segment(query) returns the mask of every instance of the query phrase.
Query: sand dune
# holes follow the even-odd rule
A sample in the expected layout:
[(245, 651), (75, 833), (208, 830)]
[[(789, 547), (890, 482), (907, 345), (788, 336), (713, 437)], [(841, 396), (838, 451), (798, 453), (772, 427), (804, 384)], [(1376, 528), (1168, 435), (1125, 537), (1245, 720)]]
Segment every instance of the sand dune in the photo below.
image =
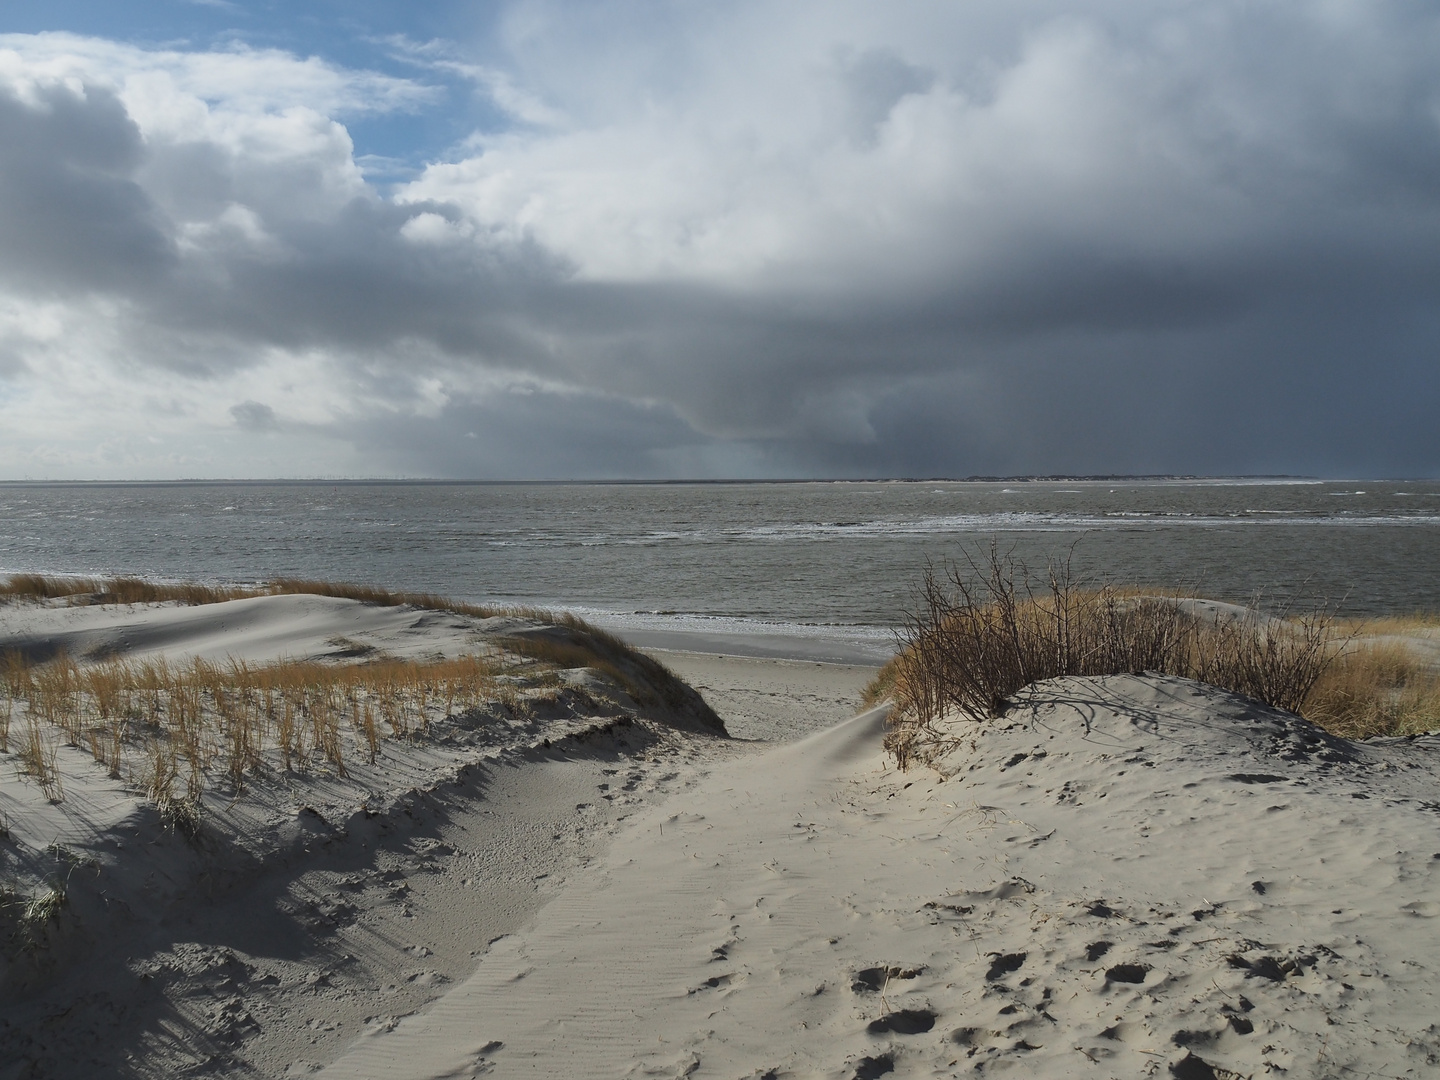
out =
[[(673, 790), (727, 745), (699, 716), (639, 705), (606, 673), (578, 668), (532, 686), (519, 676), (507, 683), (513, 700), (444, 718), (434, 711), (423, 737), (382, 740), (374, 763), (352, 750), (346, 775), (320, 760), (286, 771), (275, 757), (238, 792), (219, 784), (203, 793), (200, 832), (183, 836), (140, 791), (146, 761), (130, 760), (138, 777), (115, 779), (83, 749), (59, 746), (55, 755), (64, 798), (54, 803), (16, 764), (24, 707), (12, 718), (11, 749), (0, 761), (0, 1076), (68, 1077), (281, 1074), (320, 1067), (367, 1028), (419, 1010), (468, 973), (491, 939), (519, 929), (575, 868), (592, 859), (634, 808)], [(545, 630), (520, 619), (487, 619), (318, 597), (276, 596), (189, 609), (168, 604), (105, 608), (34, 604), (0, 605), (0, 648), (92, 659), (323, 659), (339, 662), (367, 646), (377, 655), (424, 657), (493, 650), (506, 633)]]
[[(1043, 1077), (1428, 1076), (1440, 1067), (1440, 1005), (1434, 945), (1440, 896), (1440, 736), (1353, 743), (1327, 736), (1297, 718), (1183, 679), (1131, 676), (1050, 681), (999, 722), (951, 721), (939, 768), (897, 772), (881, 748), (884, 708), (852, 716), (864, 668), (673, 655), (743, 738), (727, 739), (650, 714), (578, 715), (563, 710), (443, 731), (429, 743), (389, 746), (373, 774), (258, 779), (245, 799), (211, 807), (211, 848), (169, 833), (136, 794), (73, 751), (59, 807), (7, 772), (0, 782), (5, 874), (69, 852), (71, 903), (40, 946), (49, 966), (9, 968), (0, 1018), (0, 1076), (326, 1075), (334, 1077), (637, 1076), (866, 1078), (1000, 1073)], [(0, 607), (0, 638), (43, 654), (276, 658), (352, 654), (355, 644), (418, 656), (476, 647), (491, 628), (457, 617), (304, 597), (274, 597), (252, 607), (52, 609), (26, 619)]]
[(172, 662), (198, 658), (216, 663), (232, 659), (255, 663), (287, 658), (297, 660), (344, 656), (358, 645), (401, 657), (443, 655), (452, 656), (474, 651), (490, 620), (479, 620), (442, 611), (425, 611), (406, 606), (384, 607), (341, 598), (299, 594), (257, 597), (195, 607), (171, 604), (71, 606), (20, 604), (0, 605), (0, 651), (17, 651), (34, 659), (46, 659), (60, 651), (75, 658), (123, 658), (141, 660), (163, 656)]
[(930, 1076), (1006, 1070), (1034, 1076), (1233, 1075), (1424, 1075), (1440, 1064), (1434, 940), (1440, 860), (1436, 738), (1358, 746), (1326, 737), (1296, 718), (1182, 679), (1115, 677), (1058, 681), (1038, 689), (1032, 708), (995, 725), (962, 727), (951, 778), (894, 772), (879, 751), (880, 709), (765, 755), (719, 766), (683, 798), (645, 811), (616, 840), (603, 863), (572, 883), (525, 932), (496, 945), (473, 976), (424, 1015), (358, 1044), (326, 1077), (551, 1076)]

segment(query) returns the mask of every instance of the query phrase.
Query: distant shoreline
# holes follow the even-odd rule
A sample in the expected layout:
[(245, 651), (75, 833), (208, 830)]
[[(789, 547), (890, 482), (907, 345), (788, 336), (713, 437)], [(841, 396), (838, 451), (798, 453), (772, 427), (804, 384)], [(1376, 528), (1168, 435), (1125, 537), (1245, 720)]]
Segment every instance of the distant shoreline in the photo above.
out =
[(703, 486), (849, 484), (999, 483), (1089, 482), (1274, 483), (1426, 482), (1437, 478), (1422, 477), (1368, 478), (1327, 478), (1286, 474), (1246, 474), (1224, 475), (1188, 474), (1025, 474), (1008, 476), (992, 475), (867, 478), (827, 477), (804, 478), (638, 479), (448, 479), (426, 478), (212, 478), (102, 480), (98, 479), (54, 480), (11, 479), (0, 480), (0, 487), (157, 487), (214, 486), (252, 487), (257, 486), (504, 486)]

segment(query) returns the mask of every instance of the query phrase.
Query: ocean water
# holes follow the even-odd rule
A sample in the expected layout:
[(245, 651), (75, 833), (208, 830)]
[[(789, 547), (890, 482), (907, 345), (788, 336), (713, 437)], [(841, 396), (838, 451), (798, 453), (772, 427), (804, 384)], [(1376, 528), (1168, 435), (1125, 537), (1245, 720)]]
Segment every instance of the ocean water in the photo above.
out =
[(1068, 552), (1079, 576), (1125, 583), (1182, 586), (1222, 599), (1339, 603), (1347, 613), (1366, 615), (1440, 608), (1440, 482), (1169, 481), (1104, 481), (624, 484), (284, 483), (0, 484), (0, 573), (134, 574), (165, 580), (248, 583), (279, 575), (361, 581), (482, 602), (534, 604), (575, 610), (652, 645), (687, 635), (711, 648), (748, 640), (751, 651), (857, 659), (885, 654), (924, 570), (995, 543), (1037, 569)]

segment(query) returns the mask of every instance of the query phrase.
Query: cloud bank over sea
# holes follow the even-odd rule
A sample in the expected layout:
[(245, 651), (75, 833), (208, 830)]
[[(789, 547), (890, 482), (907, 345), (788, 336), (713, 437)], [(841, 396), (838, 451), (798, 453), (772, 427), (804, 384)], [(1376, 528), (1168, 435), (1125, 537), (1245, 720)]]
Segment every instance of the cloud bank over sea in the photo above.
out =
[(919, 3), (510, 3), (440, 27), (335, 24), (370, 52), (291, 45), (247, 22), (201, 40), (70, 29), (0, 34), (0, 472), (7, 478), (239, 476), (652, 477), (1147, 472), (1434, 475), (1440, 468), (1440, 15), (1411, 4), (1036, 2), (997, 7)]

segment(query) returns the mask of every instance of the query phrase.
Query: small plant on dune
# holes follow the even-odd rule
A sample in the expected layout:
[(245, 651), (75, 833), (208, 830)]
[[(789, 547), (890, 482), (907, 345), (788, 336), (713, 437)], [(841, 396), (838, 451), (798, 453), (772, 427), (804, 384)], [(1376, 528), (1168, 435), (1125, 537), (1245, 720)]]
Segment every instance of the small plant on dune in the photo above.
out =
[(9, 883), (0, 884), (0, 928), (3, 928), (4, 952), (13, 956), (17, 953), (33, 952), (44, 946), (45, 930), (68, 903), (65, 882), (50, 880), (39, 892), (28, 895)]
[(36, 715), (30, 713), (17, 751), (17, 769), (20, 775), (34, 779), (47, 799), (54, 804), (63, 801), (64, 793), (57, 761), (57, 747), (47, 728)]
[(362, 715), (361, 727), (369, 752), (369, 760), (372, 765), (376, 762), (379, 752), (380, 737), (371, 702), (367, 697), (362, 706), (357, 706), (356, 715)]
[(40, 944), (44, 930), (49, 924), (57, 919), (68, 902), (67, 888), (64, 882), (57, 880), (50, 880), (42, 890), (33, 896), (25, 903), (21, 920), (22, 930), (32, 948)]
[[(93, 756), (99, 762), (107, 766), (113, 778), (119, 778), (127, 718), (130, 708), (129, 678), (122, 666), (113, 662), (90, 667), (80, 673), (79, 684), (93, 715), (85, 734)], [(84, 713), (82, 708), (80, 721), (84, 723)]]
[(197, 795), (188, 795), (184, 798), (171, 798), (157, 804), (161, 819), (167, 826), (192, 841), (198, 840), (202, 831), (202, 803)]
[(9, 737), (11, 724), (13, 719), (15, 699), (0, 683), (0, 692), (4, 695), (3, 709), (0, 709), (0, 753), (9, 753)]
[(147, 796), (158, 805), (162, 805), (174, 798), (174, 785), (179, 775), (179, 764), (176, 758), (173, 747), (169, 740), (157, 738), (151, 740), (148, 746), (149, 773), (144, 782), (144, 789)]
[(187, 792), (182, 796), (176, 793), (175, 786), (180, 770), (172, 748), (167, 742), (155, 738), (149, 745), (150, 771), (144, 785), (145, 793), (156, 806), (161, 819), (167, 826), (192, 840), (199, 836), (201, 825), (201, 791), (193, 785), (187, 785)]

